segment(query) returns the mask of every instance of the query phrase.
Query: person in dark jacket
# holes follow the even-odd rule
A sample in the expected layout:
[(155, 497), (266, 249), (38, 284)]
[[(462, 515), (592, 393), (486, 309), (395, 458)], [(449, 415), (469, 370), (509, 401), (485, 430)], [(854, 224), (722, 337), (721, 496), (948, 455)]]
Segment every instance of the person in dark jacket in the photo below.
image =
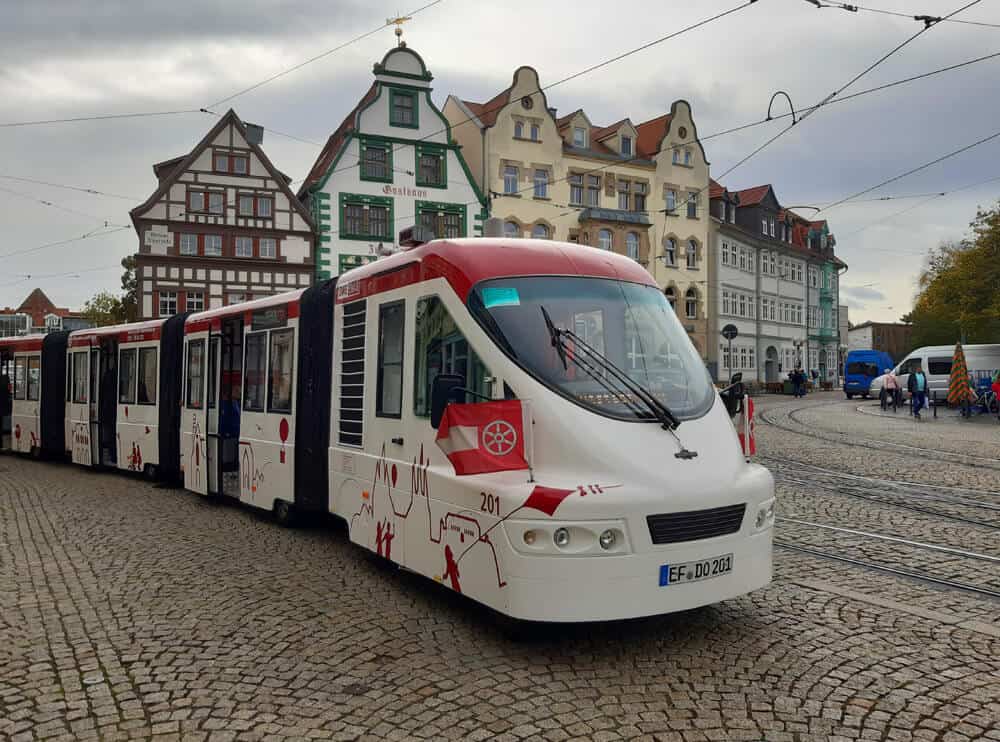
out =
[(800, 367), (796, 367), (791, 374), (791, 379), (793, 386), (794, 397), (805, 397), (804, 386), (806, 378), (804, 371)]
[(920, 419), (920, 411), (923, 407), (925, 403), (927, 391), (927, 378), (920, 365), (917, 365), (916, 369), (910, 374), (907, 384), (909, 393), (911, 394), (912, 410), (912, 414), (916, 419)]

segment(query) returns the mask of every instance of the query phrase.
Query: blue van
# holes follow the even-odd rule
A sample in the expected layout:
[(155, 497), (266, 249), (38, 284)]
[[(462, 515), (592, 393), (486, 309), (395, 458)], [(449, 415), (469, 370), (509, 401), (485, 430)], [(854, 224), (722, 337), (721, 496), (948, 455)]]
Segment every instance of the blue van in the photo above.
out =
[(844, 384), (843, 388), (847, 398), (851, 399), (855, 395), (860, 395), (867, 398), (872, 381), (883, 374), (886, 369), (891, 369), (895, 366), (890, 356), (885, 352), (873, 350), (852, 350), (847, 354), (844, 371)]

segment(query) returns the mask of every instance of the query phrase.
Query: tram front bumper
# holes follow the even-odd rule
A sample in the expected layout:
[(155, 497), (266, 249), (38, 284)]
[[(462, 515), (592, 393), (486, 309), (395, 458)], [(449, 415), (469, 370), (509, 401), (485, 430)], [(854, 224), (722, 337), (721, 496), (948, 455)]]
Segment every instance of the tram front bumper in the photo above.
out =
[[(772, 579), (772, 528), (756, 533), (742, 532), (731, 536), (649, 549), (643, 552), (601, 556), (530, 556), (512, 551), (504, 561), (507, 574), (505, 613), (517, 619), (550, 622), (579, 622), (626, 619), (682, 611), (738, 597), (768, 585)], [(732, 569), (726, 573), (685, 582), (690, 566), (712, 561), (732, 554)]]

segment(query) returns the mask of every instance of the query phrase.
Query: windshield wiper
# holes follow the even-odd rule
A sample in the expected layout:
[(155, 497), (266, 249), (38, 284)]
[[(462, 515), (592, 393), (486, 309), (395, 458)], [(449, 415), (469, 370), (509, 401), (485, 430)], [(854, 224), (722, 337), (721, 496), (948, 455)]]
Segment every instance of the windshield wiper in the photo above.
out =
[[(680, 450), (675, 457), (687, 459), (694, 458), (698, 454), (685, 448), (675, 430), (681, 423), (667, 406), (631, 378), (613, 362), (573, 332), (555, 327), (546, 309), (542, 306), (541, 308), (552, 343), (566, 368), (567, 347), (563, 338), (570, 338), (574, 343), (570, 357), (576, 364), (585, 370), (615, 396), (623, 397), (623, 402), (634, 409), (636, 408), (611, 386), (610, 382), (589, 365), (593, 363), (610, 375), (635, 398), (639, 399), (668, 432), (676, 439)], [(577, 355), (578, 349), (587, 356), (587, 361)]]

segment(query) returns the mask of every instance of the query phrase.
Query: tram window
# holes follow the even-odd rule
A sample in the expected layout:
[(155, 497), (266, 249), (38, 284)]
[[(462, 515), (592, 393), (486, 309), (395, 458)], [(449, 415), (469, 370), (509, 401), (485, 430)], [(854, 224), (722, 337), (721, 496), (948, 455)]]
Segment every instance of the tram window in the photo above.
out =
[(205, 340), (195, 340), (188, 343), (187, 371), (186, 375), (187, 407), (193, 409), (201, 409), (203, 405), (204, 377), (205, 360), (204, 356)]
[(119, 370), (119, 404), (134, 404), (136, 400), (135, 368), (136, 360), (136, 349), (123, 349), (120, 351)]
[(431, 388), (435, 377), (440, 374), (459, 374), (466, 379), (465, 388), (491, 398), (491, 374), (470, 346), (438, 296), (432, 296), (418, 300), (416, 315), (415, 354), (414, 412), (418, 417), (430, 417)]
[(292, 387), (294, 356), (294, 330), (288, 329), (279, 331), (272, 331), (270, 339), (269, 371), (268, 378), (268, 412), (290, 413), (292, 409)]
[(88, 366), (89, 360), (87, 351), (73, 353), (73, 395), (72, 402), (78, 404), (86, 404), (88, 401)]
[(15, 357), (14, 366), (14, 398), (18, 400), (24, 400), (26, 397), (26, 368), (27, 358), (23, 356), (19, 357)]
[(403, 300), (380, 306), (379, 317), (379, 348), (376, 415), (382, 417), (400, 418), (401, 414), (402, 398), (404, 325), (405, 313)]
[(261, 332), (246, 335), (245, 350), (243, 410), (249, 412), (263, 412), (265, 408), (266, 375), (267, 333)]
[(40, 367), (41, 361), (40, 356), (32, 356), (28, 358), (27, 399), (35, 401), (40, 400)]
[(157, 396), (157, 348), (141, 348), (138, 353), (137, 400), (138, 404), (147, 405), (155, 405)]

